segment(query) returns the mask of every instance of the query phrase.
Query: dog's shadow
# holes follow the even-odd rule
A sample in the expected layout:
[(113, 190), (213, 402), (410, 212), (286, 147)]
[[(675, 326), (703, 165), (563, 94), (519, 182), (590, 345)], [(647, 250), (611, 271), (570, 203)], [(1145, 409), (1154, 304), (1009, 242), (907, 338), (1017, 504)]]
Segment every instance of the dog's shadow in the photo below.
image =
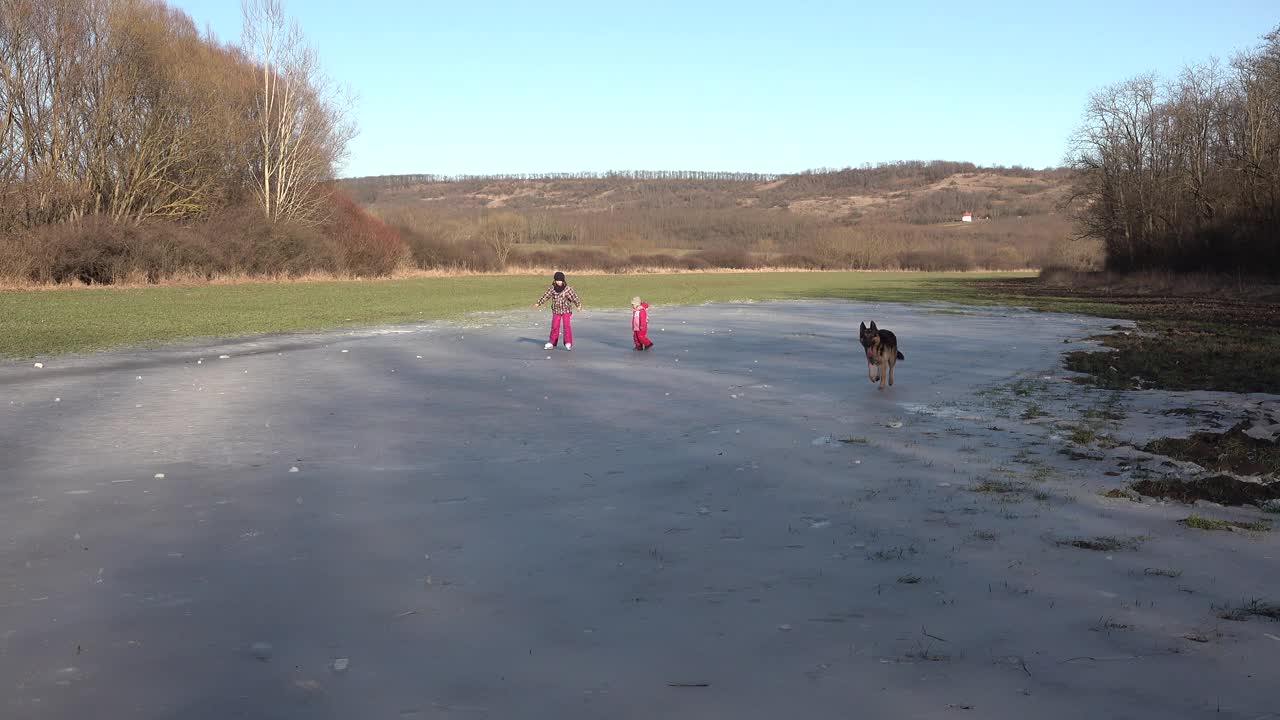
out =
[(515, 342), (520, 343), (534, 344), (540, 346), (546, 343), (546, 339), (541, 339), (525, 337), (520, 337), (515, 339)]

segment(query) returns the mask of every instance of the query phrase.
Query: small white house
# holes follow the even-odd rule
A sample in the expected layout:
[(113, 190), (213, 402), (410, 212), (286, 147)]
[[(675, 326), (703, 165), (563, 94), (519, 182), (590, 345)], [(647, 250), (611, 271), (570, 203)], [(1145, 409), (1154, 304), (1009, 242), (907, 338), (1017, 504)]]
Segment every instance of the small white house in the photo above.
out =
[(963, 213), (961, 220), (963, 222), (973, 222), (973, 213), (968, 211)]

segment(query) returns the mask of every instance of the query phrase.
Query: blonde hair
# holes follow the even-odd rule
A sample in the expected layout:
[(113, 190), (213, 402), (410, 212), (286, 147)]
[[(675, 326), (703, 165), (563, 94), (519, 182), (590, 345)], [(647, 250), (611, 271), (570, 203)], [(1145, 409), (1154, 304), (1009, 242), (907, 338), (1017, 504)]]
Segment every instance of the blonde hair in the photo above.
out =
[(631, 301), (631, 305), (633, 306), (637, 306), (641, 304), (641, 298), (638, 296), (634, 296)]

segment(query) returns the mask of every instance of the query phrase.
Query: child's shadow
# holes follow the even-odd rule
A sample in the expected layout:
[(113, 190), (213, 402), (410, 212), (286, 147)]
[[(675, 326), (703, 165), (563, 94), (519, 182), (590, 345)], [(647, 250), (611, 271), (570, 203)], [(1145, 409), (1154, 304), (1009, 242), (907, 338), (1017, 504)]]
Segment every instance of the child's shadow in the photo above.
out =
[(621, 350), (622, 349), (634, 351), (634, 345), (628, 342), (612, 340), (597, 340), (598, 343), (608, 348)]
[[(631, 344), (625, 342), (612, 340), (595, 340), (592, 342), (609, 348), (616, 349), (635, 350)], [(543, 346), (546, 342), (546, 338), (517, 337), (513, 342)], [(563, 341), (556, 344), (558, 348), (563, 348)]]

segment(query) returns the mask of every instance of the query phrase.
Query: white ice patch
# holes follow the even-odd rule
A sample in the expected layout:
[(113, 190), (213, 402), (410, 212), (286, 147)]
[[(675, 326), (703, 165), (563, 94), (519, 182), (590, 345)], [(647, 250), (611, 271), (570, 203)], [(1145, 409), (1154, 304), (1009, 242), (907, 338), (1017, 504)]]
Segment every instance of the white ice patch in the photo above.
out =
[(899, 406), (904, 410), (911, 413), (936, 417), (980, 422), (984, 420), (983, 416), (973, 414), (957, 407), (941, 407), (912, 403), (900, 403)]
[(1270, 442), (1275, 442), (1280, 433), (1280, 418), (1264, 410), (1255, 414), (1250, 412), (1251, 426), (1243, 431), (1248, 436), (1259, 441)]

